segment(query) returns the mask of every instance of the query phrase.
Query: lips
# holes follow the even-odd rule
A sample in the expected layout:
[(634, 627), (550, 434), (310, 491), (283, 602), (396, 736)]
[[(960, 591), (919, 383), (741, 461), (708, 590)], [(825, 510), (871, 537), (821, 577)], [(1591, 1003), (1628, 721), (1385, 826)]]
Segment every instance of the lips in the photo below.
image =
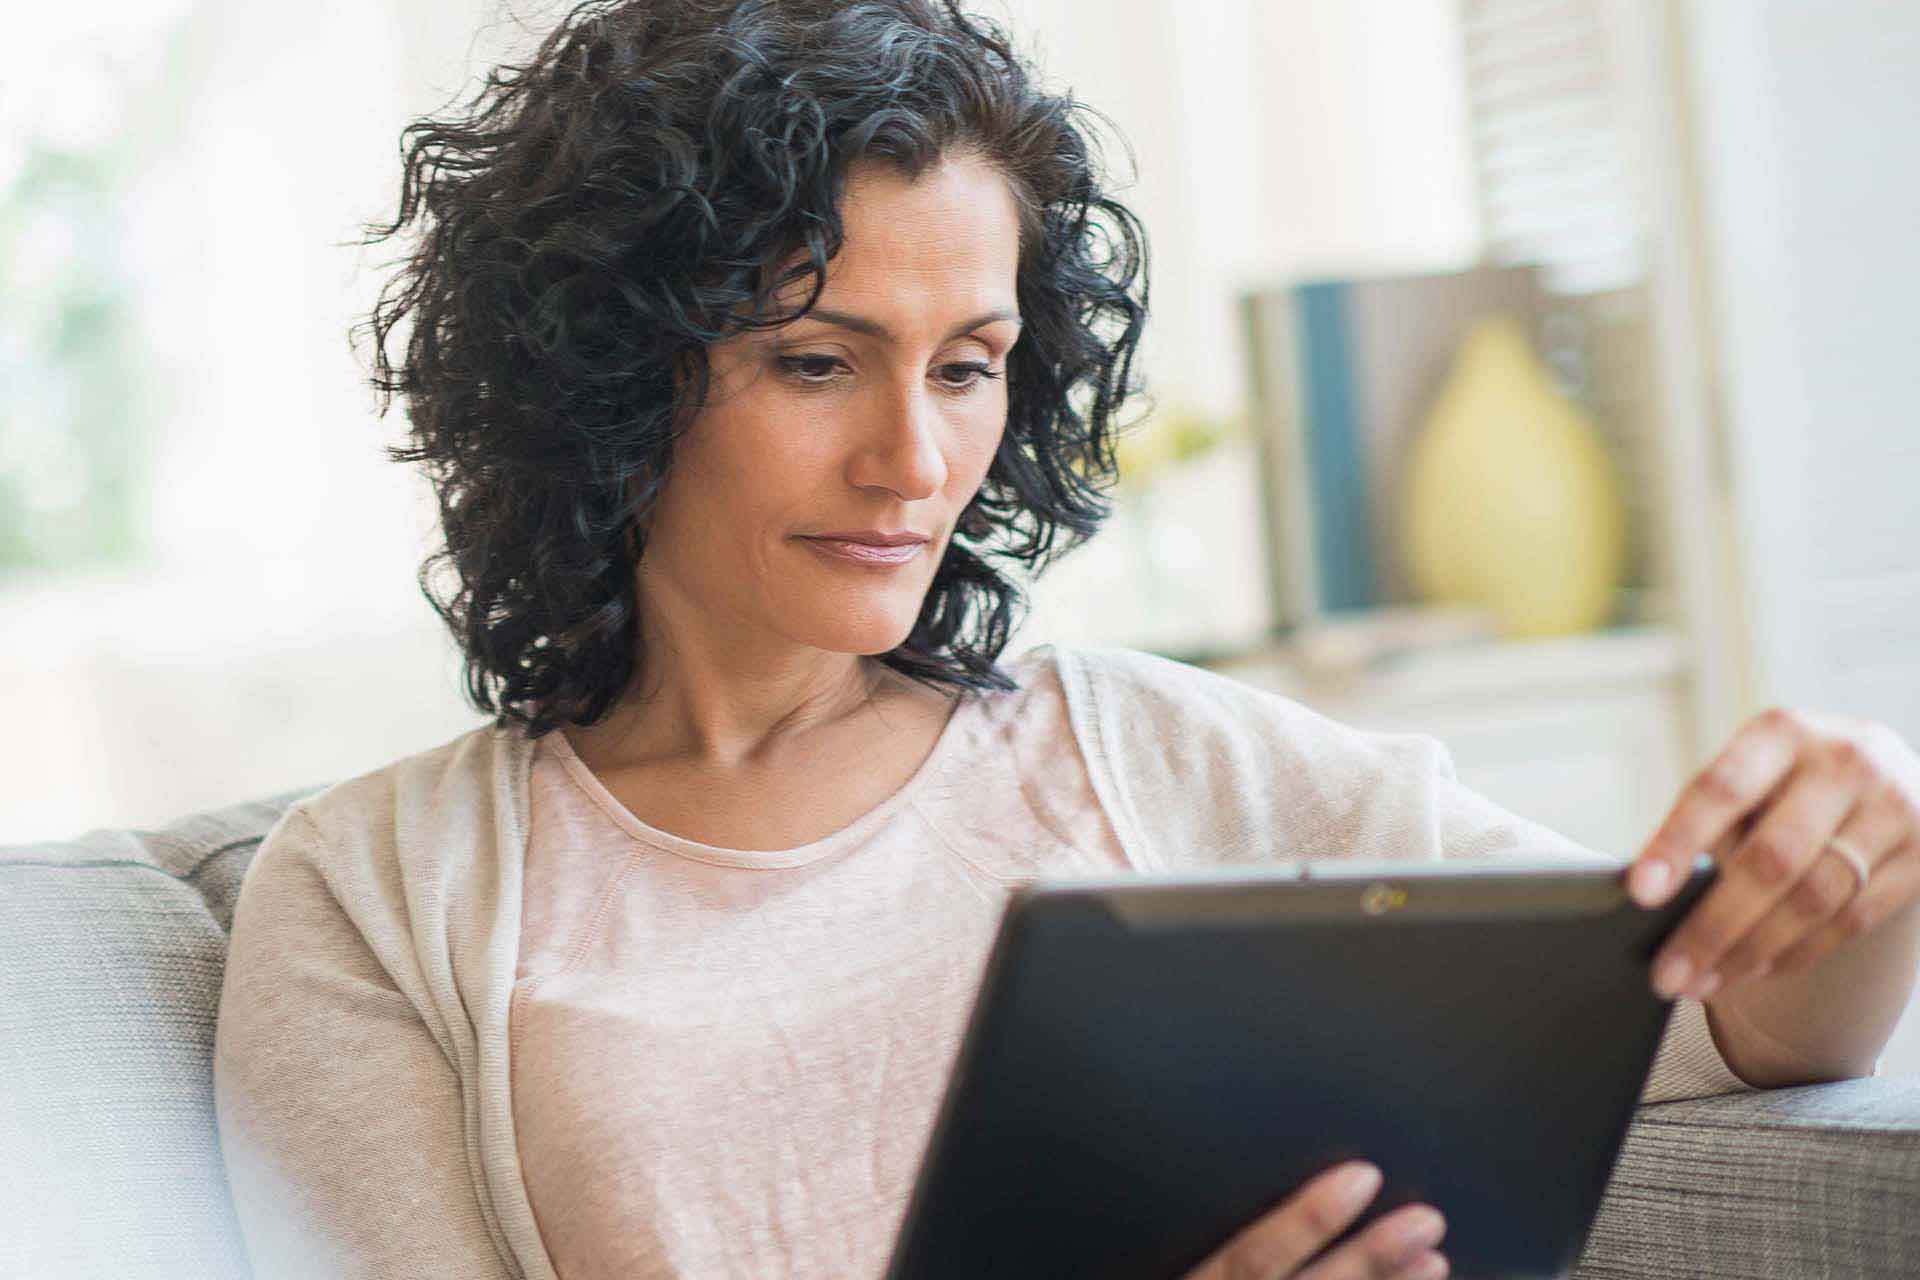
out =
[(920, 550), (931, 540), (922, 533), (889, 533), (878, 530), (860, 530), (850, 533), (807, 533), (800, 539), (814, 550), (847, 564), (876, 564), (880, 566), (892, 566), (920, 558)]
[(924, 543), (930, 540), (927, 535), (906, 531), (889, 532), (877, 530), (832, 531), (817, 535), (802, 535), (809, 538), (824, 541), (854, 543), (879, 547), (896, 547)]

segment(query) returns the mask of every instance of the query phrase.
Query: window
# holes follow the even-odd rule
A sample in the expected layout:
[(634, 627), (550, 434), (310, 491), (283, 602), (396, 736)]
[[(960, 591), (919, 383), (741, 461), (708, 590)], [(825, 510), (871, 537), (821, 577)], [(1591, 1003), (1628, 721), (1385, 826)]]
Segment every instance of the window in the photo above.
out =
[(0, 573), (54, 571), (136, 558), (143, 545), (153, 396), (146, 376), (132, 290), (139, 275), (125, 262), (132, 211), (128, 185), (138, 156), (130, 121), (135, 94), (165, 49), (168, 20), (154, 13), (165, 5), (146, 8), (141, 16), (26, 10), (9, 18), (16, 52), (9, 76), (10, 96), (0, 97)]

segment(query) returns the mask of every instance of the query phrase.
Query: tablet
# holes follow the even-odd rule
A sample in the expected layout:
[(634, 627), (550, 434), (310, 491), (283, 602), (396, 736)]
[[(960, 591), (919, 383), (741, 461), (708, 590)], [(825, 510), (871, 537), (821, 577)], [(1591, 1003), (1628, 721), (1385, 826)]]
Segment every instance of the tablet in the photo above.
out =
[(1650, 990), (1649, 965), (1661, 941), (1711, 883), (1715, 867), (1702, 853), (1682, 890), (1661, 909), (1643, 909), (1625, 895), (1621, 863), (1511, 858), (1433, 863), (1324, 861), (1269, 868), (1025, 884), (1010, 894), (886, 1272), (896, 1280), (1086, 1276), (1114, 1280), (1176, 1280), (1311, 1178), (1342, 1161), (1363, 1157), (1384, 1171), (1383, 1189), (1346, 1235), (1408, 1202), (1432, 1203), (1449, 1222), (1443, 1251), (1457, 1277), (1552, 1277), (1577, 1262), (1673, 1006)]

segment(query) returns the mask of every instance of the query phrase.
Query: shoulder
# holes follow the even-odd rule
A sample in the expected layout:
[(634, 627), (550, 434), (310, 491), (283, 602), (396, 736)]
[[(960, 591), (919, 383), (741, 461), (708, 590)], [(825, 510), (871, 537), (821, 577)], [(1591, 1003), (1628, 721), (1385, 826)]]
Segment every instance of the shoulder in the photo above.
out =
[(342, 900), (400, 888), (402, 879), (439, 874), (423, 864), (460, 856), (485, 834), (495, 831), (514, 806), (513, 769), (533, 745), (520, 731), (482, 724), (448, 741), (337, 782), (291, 805), (263, 842), (247, 877), (283, 874), (291, 864), (304, 864)]
[(1210, 671), (1151, 652), (1121, 647), (1088, 647), (1048, 643), (1024, 654), (1029, 677), (1037, 677), (1077, 706), (1161, 710), (1182, 717), (1202, 719), (1222, 715), (1231, 718), (1256, 705), (1279, 700), (1276, 695)]
[(1452, 776), (1451, 764), (1438, 741), (1427, 735), (1366, 730), (1338, 721), (1295, 699), (1235, 677), (1156, 654), (1126, 648), (1062, 648), (1058, 662), (1067, 694), (1107, 750), (1140, 745), (1181, 757), (1218, 758), (1223, 751), (1246, 766), (1267, 766), (1280, 759), (1318, 771), (1399, 768), (1431, 769)]
[(417, 819), (432, 809), (442, 809), (449, 803), (472, 805), (489, 797), (506, 754), (531, 750), (531, 745), (517, 729), (499, 729), (485, 723), (436, 746), (407, 755), (331, 785), (291, 807), (288, 816), (300, 818), (326, 839), (353, 842), (404, 819)]
[(1312, 732), (1342, 727), (1295, 700), (1236, 678), (1155, 653), (1128, 648), (1058, 646), (1057, 663), (1070, 696), (1080, 696), (1103, 704), (1164, 714), (1172, 726), (1193, 727), (1209, 724), (1221, 728), (1244, 727), (1253, 722), (1267, 728), (1275, 720)]
[(1440, 741), (1426, 735), (1365, 730), (1335, 720), (1294, 699), (1234, 677), (1145, 652), (1114, 648), (1063, 648), (1056, 654), (1063, 685), (1094, 781), (1136, 843), (1157, 850), (1148, 863), (1166, 866), (1324, 856), (1378, 846), (1407, 847), (1436, 825), (1429, 816), (1438, 790), (1454, 773)]

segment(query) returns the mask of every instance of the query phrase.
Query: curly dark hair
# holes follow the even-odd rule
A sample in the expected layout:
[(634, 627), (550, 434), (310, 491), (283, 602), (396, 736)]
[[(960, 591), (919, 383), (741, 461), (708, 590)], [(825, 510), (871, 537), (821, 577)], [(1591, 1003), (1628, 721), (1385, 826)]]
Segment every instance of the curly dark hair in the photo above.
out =
[[(1085, 104), (1040, 90), (1003, 29), (947, 0), (588, 0), (573, 7), (526, 64), (495, 67), (469, 101), (408, 125), (400, 136), (404, 173), (397, 217), (364, 228), (363, 245), (382, 242), (418, 218), (420, 236), (353, 335), (371, 329), (380, 414), (398, 392), (407, 399), (408, 444), (386, 449), (395, 461), (421, 463), (436, 492), (444, 544), (420, 566), (419, 585), (462, 648), (468, 699), (500, 727), (518, 721), (536, 738), (562, 723), (593, 724), (612, 710), (638, 663), (638, 568), (649, 510), (668, 473), (676, 433), (708, 395), (707, 345), (744, 330), (785, 324), (813, 307), (844, 236), (839, 203), (854, 160), (886, 161), (911, 181), (951, 154), (980, 155), (1009, 181), (1021, 219), (1016, 292), (1023, 332), (1010, 354), (1007, 428), (980, 490), (960, 516), (908, 639), (878, 660), (918, 681), (981, 689), (1016, 687), (996, 664), (1025, 601), (989, 559), (1023, 563), (1034, 574), (1091, 536), (1109, 514), (1119, 407), (1138, 391), (1131, 368), (1147, 310), (1147, 238), (1136, 216), (1104, 191), (1097, 148), (1076, 122)], [(812, 279), (804, 304), (783, 314), (774, 305), (791, 283)], [(410, 320), (403, 360), (389, 361), (388, 337)], [(433, 579), (444, 565), (454, 580), (443, 593)]]

